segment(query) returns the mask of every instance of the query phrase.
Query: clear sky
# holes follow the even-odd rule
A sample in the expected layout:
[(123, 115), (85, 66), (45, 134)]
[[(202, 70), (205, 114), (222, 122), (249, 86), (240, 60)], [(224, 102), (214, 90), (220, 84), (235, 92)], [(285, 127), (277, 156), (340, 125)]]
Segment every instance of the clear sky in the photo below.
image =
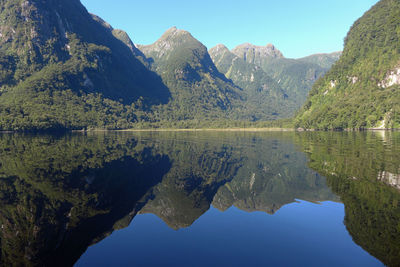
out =
[(135, 44), (150, 44), (154, 42), (169, 28), (173, 26), (189, 31), (196, 38), (209, 48), (219, 43), (223, 43), (230, 49), (244, 42), (248, 42), (258, 45), (274, 44), (286, 57), (295, 58), (301, 57), (316, 53), (339, 51), (343, 49), (343, 40), (354, 21), (375, 4), (379, 0), (236, 0), (204, 0), (198, 1), (186, 0), (80, 0), (91, 13), (98, 15), (111, 24), (114, 28), (123, 29), (129, 34)]

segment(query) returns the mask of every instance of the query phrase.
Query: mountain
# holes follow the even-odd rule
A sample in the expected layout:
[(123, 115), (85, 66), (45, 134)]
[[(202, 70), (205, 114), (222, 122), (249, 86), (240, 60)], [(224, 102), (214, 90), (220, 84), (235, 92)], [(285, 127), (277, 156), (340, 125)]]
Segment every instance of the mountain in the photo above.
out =
[(8, 131), (106, 129), (122, 129), (138, 127), (193, 127), (223, 123), (232, 126), (250, 121), (271, 120), (290, 117), (301, 106), (312, 83), (327, 70), (321, 66), (328, 66), (333, 60), (328, 55), (295, 60), (284, 58), (281, 52), (270, 44), (265, 47), (243, 44), (231, 51), (221, 46), (210, 50), (211, 57), (207, 48), (188, 32), (173, 27), (152, 45), (135, 45), (125, 31), (116, 29), (96, 15), (90, 14), (78, 0), (65, 1), (59, 0), (0, 0), (0, 131)]
[(260, 107), (266, 113), (274, 110), (275, 118), (285, 118), (293, 116), (296, 111), (303, 105), (307, 97), (308, 93), (316, 79), (324, 75), (333, 63), (337, 60), (339, 52), (330, 54), (319, 54), (300, 59), (289, 59), (284, 57), (282, 53), (276, 47), (271, 44), (264, 46), (256, 46), (249, 43), (245, 43), (236, 47), (230, 51), (223, 45), (218, 45), (209, 51), (218, 69), (246, 92), (249, 100), (254, 105), (248, 105)]
[[(254, 121), (263, 120), (271, 120), (290, 117), (301, 106), (296, 104), (297, 100), (290, 98), (277, 82), (268, 75), (257, 65), (247, 62), (231, 52), (225, 47), (221, 45), (207, 51), (206, 47), (188, 32), (174, 27), (168, 30), (154, 43), (150, 45), (136, 45), (146, 57), (148, 64), (152, 70), (159, 74), (171, 92), (172, 101), (165, 106), (155, 107), (145, 120), (149, 121), (166, 120), (172, 121), (221, 119)], [(271, 45), (264, 48), (256, 47), (252, 50), (248, 49), (243, 52), (248, 59), (254, 58), (255, 63), (261, 57), (283, 58), (281, 52)]]
[(67, 128), (77, 129), (89, 126), (96, 127), (123, 125), (134, 119), (129, 105), (139, 100), (150, 105), (168, 102), (170, 95), (168, 89), (157, 75), (146, 68), (142, 54), (135, 48), (127, 35), (122, 31), (116, 30), (97, 16), (89, 14), (79, 0), (64, 1), (60, 0), (34, 0), (30, 1), (14, 0), (0, 0), (0, 129), (12, 130)]
[[(268, 119), (273, 119), (285, 117), (290, 117), (296, 109), (293, 102), (276, 81), (269, 76), (262, 68), (255, 64), (247, 62), (230, 51), (226, 46), (219, 44), (209, 50), (210, 55), (218, 70), (224, 74), (227, 78), (232, 80), (236, 85), (242, 88), (246, 101), (246, 107), (245, 111), (253, 120)], [(281, 55), (278, 51), (269, 47), (270, 49), (260, 50), (265, 54), (274, 54)], [(247, 51), (253, 55), (255, 53)]]
[(354, 23), (345, 39), (345, 45), (343, 53), (339, 60), (326, 75), (315, 83), (305, 104), (296, 117), (296, 126), (306, 128), (325, 129), (396, 128), (400, 127), (400, 12), (400, 2), (396, 0), (381, 0)]
[(171, 92), (172, 100), (169, 104), (163, 107), (159, 113), (163, 114), (161, 119), (178, 120), (213, 118), (227, 118), (231, 110), (241, 102), (241, 93), (239, 88), (238, 88), (222, 74), (218, 71), (210, 57), (206, 47), (192, 36), (189, 32), (173, 27), (166, 31), (159, 40), (150, 45), (138, 45), (138, 48), (143, 52), (147, 59), (152, 70), (156, 71), (162, 78), (164, 82)]
[[(302, 59), (293, 59), (285, 58), (274, 46), (270, 44), (265, 47), (259, 46), (255, 46), (251, 44), (242, 44), (233, 49), (232, 52), (249, 63), (255, 63), (260, 67), (274, 79), (277, 81), (277, 82), (287, 94), (289, 99), (295, 101), (294, 111), (303, 105), (313, 84), (317, 79), (325, 74), (328, 69), (320, 64), (323, 61), (313, 60), (315, 62)], [(325, 57), (330, 57), (328, 53)], [(315, 58), (315, 56), (310, 56), (311, 58)], [(322, 63), (326, 65), (326, 61)]]

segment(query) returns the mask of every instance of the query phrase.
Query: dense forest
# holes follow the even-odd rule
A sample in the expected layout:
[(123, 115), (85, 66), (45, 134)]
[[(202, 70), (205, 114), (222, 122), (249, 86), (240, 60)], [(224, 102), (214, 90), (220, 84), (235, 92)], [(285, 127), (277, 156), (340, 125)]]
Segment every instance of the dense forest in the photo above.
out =
[(400, 128), (400, 78), (400, 2), (396, 0), (383, 0), (378, 3), (361, 18), (354, 23), (345, 39), (345, 48), (340, 59), (324, 77), (315, 83), (305, 104), (296, 117), (295, 122), (296, 126), (305, 128), (326, 129), (395, 128)]

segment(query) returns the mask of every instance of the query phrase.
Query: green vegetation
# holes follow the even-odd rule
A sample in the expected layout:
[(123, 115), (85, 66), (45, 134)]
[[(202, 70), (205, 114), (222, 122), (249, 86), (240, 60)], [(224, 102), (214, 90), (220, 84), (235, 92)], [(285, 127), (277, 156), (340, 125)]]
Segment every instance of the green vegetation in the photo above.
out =
[(175, 121), (198, 120), (235, 119), (234, 108), (240, 104), (241, 100), (240, 89), (238, 88), (216, 69), (207, 51), (207, 48), (185, 31), (171, 28), (158, 40), (154, 44), (146, 46), (139, 46), (139, 48), (147, 57), (152, 69), (158, 73), (162, 77), (163, 81), (170, 90), (172, 98), (168, 104), (154, 107), (148, 114), (147, 121)]
[(166, 103), (169, 98), (169, 91), (156, 74), (150, 71), (142, 64), (143, 58), (139, 51), (130, 47), (122, 31), (114, 30), (102, 20), (89, 14), (79, 0), (63, 1), (26, 1), (18, 0), (12, 1), (0, 0), (0, 29), (1, 33), (0, 48), (0, 130), (15, 130), (19, 131), (34, 130), (100, 128), (129, 128), (136, 119), (134, 111), (138, 106)]
[(134, 129), (194, 129), (224, 129), (259, 128), (280, 128), (293, 129), (294, 125), (291, 119), (280, 119), (282, 120), (250, 122), (252, 121), (225, 120), (192, 120), (174, 121), (170, 121), (148, 122), (147, 120), (138, 122), (134, 124)]
[[(91, 60), (99, 55), (107, 56), (110, 52), (107, 48), (91, 44), (87, 46), (75, 39), (70, 44), (71, 58), (64, 63), (55, 63), (47, 65), (40, 70), (11, 88), (6, 87), (0, 97), (0, 129), (7, 130), (23, 131), (32, 129), (43, 130), (72, 129), (84, 129), (88, 127), (117, 129), (129, 127), (135, 119), (132, 106), (127, 106), (117, 101), (106, 98), (100, 93), (91, 92), (84, 87), (80, 87), (78, 77), (84, 78), (87, 72), (96, 72), (100, 67), (98, 62)], [(78, 91), (70, 88), (82, 88)]]
[(399, 63), (400, 57), (400, 2), (395, 0), (381, 0), (362, 17), (354, 23), (345, 40), (345, 48), (340, 59), (324, 77), (315, 83), (306, 103), (296, 117), (296, 127), (323, 129), (343, 129), (350, 128), (354, 129), (367, 128), (400, 128), (400, 85), (396, 83), (394, 77), (390, 78), (391, 74), (398, 75), (397, 71), (400, 67)]
[(339, 60), (339, 59), (342, 54), (342, 52), (333, 52), (335, 53), (325, 54), (316, 54), (302, 58), (298, 59), (298, 61), (306, 62), (309, 63), (316, 64), (328, 70), (329, 69), (333, 66), (335, 62)]
[[(283, 122), (261, 122), (289, 117), (295, 111), (294, 98), (289, 98), (280, 85), (255, 65), (248, 64), (243, 61), (237, 66), (237, 77), (243, 70), (247, 76), (254, 73), (255, 83), (249, 83), (246, 79), (230, 76), (237, 84), (228, 79), (217, 69), (204, 46), (187, 32), (171, 28), (154, 45), (136, 47), (124, 31), (114, 29), (106, 22), (97, 16), (89, 14), (78, 0), (64, 1), (10, 1), (0, 0), (0, 131), (37, 131), (60, 130), (115, 129), (154, 127), (204, 128), (279, 125)], [(281, 53), (275, 50), (277, 57)]]

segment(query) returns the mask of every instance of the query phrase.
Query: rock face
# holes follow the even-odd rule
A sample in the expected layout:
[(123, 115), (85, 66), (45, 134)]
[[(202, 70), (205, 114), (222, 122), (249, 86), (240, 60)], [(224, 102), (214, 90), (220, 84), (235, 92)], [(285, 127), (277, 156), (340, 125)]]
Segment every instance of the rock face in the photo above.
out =
[(256, 46), (252, 44), (248, 43), (245, 43), (238, 46), (232, 50), (232, 53), (245, 60), (246, 62), (255, 64), (256, 65), (262, 65), (264, 61), (270, 59), (283, 58), (283, 54), (271, 44), (267, 44), (266, 46)]
[[(399, 49), (400, 38), (399, 34), (400, 26), (400, 1), (381, 0), (353, 24), (345, 40), (345, 47), (341, 58), (324, 77), (315, 83), (306, 103), (297, 116), (297, 126), (316, 129), (377, 128), (381, 127), (381, 122), (385, 121), (384, 128), (396, 128), (400, 127), (400, 75), (399, 64), (400, 60)], [(335, 87), (331, 87), (331, 81), (335, 81)], [(328, 95), (323, 94), (329, 89)]]
[(383, 171), (379, 173), (377, 180), (383, 182), (388, 185), (389, 185), (400, 190), (400, 174), (395, 174), (385, 171)]
[(400, 66), (398, 69), (397, 67), (394, 71), (390, 71), (390, 74), (382, 81), (378, 84), (378, 86), (384, 89), (395, 85), (400, 85)]

